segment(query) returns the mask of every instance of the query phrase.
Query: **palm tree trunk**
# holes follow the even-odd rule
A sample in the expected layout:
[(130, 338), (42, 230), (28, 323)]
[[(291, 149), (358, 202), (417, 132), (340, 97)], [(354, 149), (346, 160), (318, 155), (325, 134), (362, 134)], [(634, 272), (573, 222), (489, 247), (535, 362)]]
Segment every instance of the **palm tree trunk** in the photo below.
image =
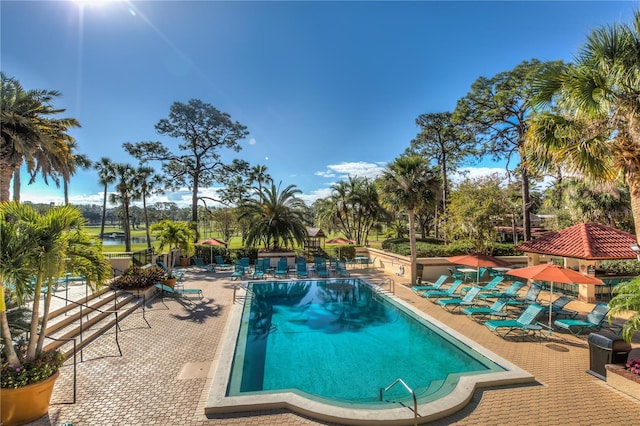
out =
[(0, 284), (0, 328), (2, 335), (2, 339), (4, 346), (5, 353), (9, 364), (20, 365), (20, 362), (14, 348), (10, 330), (6, 313), (5, 294), (5, 289), (4, 285)]
[(13, 171), (13, 200), (17, 202), (20, 202), (21, 183), (20, 174), (20, 168), (17, 169)]
[(34, 338), (38, 335), (39, 315), (39, 308), (40, 304), (38, 301), (41, 295), (42, 283), (44, 275), (44, 271), (40, 268), (37, 277), (33, 296), (35, 303), (33, 303), (30, 328), (30, 339), (27, 347), (26, 358), (28, 360), (34, 359), (36, 354), (37, 344), (38, 339)]
[(38, 337), (37, 344), (36, 352), (40, 352), (44, 345), (45, 336), (46, 332), (48, 315), (50, 308), (53, 289), (53, 283), (50, 278), (47, 281), (47, 292), (43, 309), (43, 319), (40, 327), (40, 333)]
[[(525, 166), (522, 169), (522, 201), (523, 223), (523, 234), (525, 242), (531, 240), (531, 227), (530, 212), (531, 202), (530, 197), (529, 178), (528, 173)], [(523, 157), (523, 162), (525, 161)]]
[(103, 202), (102, 214), (101, 223), (100, 238), (103, 239), (104, 235), (103, 236), (104, 232), (106, 217), (106, 211), (107, 197), (107, 193), (108, 189), (107, 184), (105, 184)]
[(146, 194), (143, 194), (142, 196), (145, 225), (146, 232), (147, 246), (150, 250), (151, 247), (149, 223), (148, 214), (146, 203)]
[(0, 165), (0, 202), (6, 201), (10, 201), (10, 185), (13, 174), (13, 169), (3, 162)]
[(417, 275), (417, 264), (416, 257), (417, 255), (415, 230), (414, 227), (415, 217), (415, 213), (413, 209), (408, 209), (409, 223), (409, 231), (411, 263), (411, 285), (414, 285), (416, 283)]
[(630, 192), (631, 206), (632, 214), (634, 219), (636, 240), (640, 241), (640, 176), (628, 174), (628, 181)]

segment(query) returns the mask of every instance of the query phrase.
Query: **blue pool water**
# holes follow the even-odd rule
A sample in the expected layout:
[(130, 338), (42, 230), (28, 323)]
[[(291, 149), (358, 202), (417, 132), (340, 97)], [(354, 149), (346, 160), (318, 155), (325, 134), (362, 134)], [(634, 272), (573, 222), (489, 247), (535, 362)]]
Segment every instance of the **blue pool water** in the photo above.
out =
[(320, 399), (330, 399), (335, 403), (376, 405), (394, 401), (411, 401), (411, 396), (399, 385), (384, 395), (384, 401), (380, 402), (379, 391), (400, 377), (414, 390), (421, 401), (433, 399), (454, 388), (460, 375), (505, 371), (502, 367), (468, 347), (391, 300), (373, 291), (369, 285), (357, 279), (327, 281), (299, 281), (251, 283), (249, 295), (246, 300), (227, 391), (228, 397), (266, 392), (299, 391)]

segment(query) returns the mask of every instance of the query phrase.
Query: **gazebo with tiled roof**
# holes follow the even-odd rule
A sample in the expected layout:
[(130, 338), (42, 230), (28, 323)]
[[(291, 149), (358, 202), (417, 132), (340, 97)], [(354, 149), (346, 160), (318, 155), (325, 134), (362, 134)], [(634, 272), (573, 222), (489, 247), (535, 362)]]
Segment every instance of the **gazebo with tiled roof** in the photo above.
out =
[[(637, 244), (636, 237), (629, 233), (599, 223), (581, 223), (558, 231), (546, 233), (538, 238), (521, 244), (515, 247), (527, 253), (529, 266), (537, 265), (547, 260), (544, 258), (563, 257), (565, 267), (576, 269), (586, 274), (595, 275), (595, 270), (600, 260), (627, 259), (635, 259), (637, 255), (630, 247)], [(591, 302), (595, 301), (595, 291), (593, 286), (580, 285), (579, 299)]]

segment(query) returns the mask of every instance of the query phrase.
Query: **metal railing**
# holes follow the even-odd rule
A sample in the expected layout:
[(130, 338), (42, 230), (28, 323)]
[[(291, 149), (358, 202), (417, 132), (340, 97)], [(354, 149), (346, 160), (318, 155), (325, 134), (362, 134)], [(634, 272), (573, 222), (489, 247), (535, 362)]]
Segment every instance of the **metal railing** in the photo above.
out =
[[(83, 308), (89, 309), (92, 311), (96, 311), (103, 314), (109, 314), (113, 313), (115, 317), (115, 339), (116, 343), (120, 356), (122, 356), (122, 353), (119, 341), (118, 331), (120, 327), (119, 325), (118, 314), (117, 310), (105, 310), (105, 311), (71, 300), (67, 301), (79, 307), (79, 328), (80, 330), (79, 339), (81, 347), (80, 350), (80, 359), (83, 363), (83, 346), (82, 346), (84, 330), (83, 316)], [(56, 295), (52, 294), (51, 297), (56, 297), (60, 299), (66, 300), (66, 299)], [(74, 342), (74, 355), (76, 350), (75, 340)], [(114, 297), (114, 304), (116, 304), (116, 301)], [(88, 319), (88, 312), (87, 317)]]
[(395, 381), (385, 388), (381, 388), (379, 393), (381, 402), (383, 398), (383, 393), (388, 391), (392, 388), (399, 383), (412, 395), (414, 406), (413, 410), (414, 412), (414, 425), (417, 426), (417, 417), (418, 413), (417, 408), (417, 399), (415, 393), (401, 378), (397, 378)]
[(233, 286), (233, 303), (235, 304), (237, 296), (237, 290), (241, 288), (242, 289), (247, 293), (245, 294), (250, 294), (254, 296), (255, 296), (255, 293), (250, 289), (248, 287), (237, 284)]
[(73, 341), (73, 400), (70, 404), (75, 404), (77, 395), (77, 373), (76, 350), (76, 338), (62, 338), (58, 339), (50, 336), (45, 335), (48, 339), (56, 341)]

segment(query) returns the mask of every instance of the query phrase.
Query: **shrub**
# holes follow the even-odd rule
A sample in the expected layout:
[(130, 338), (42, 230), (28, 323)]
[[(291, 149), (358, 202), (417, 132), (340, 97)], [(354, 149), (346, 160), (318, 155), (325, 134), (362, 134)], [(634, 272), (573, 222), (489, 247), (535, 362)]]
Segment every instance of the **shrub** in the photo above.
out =
[[(474, 252), (474, 244), (463, 242), (457, 242), (445, 245), (434, 239), (430, 241), (436, 241), (436, 243), (423, 242), (422, 240), (417, 240), (416, 244), (417, 258), (432, 257), (448, 257), (467, 254)], [(410, 256), (410, 245), (407, 238), (397, 239), (386, 240), (382, 245), (383, 248), (397, 254), (405, 256)], [(522, 255), (521, 251), (514, 248), (513, 244), (506, 244), (498, 243), (494, 245), (494, 249), (491, 255), (496, 256), (515, 256)]]
[(162, 268), (154, 266), (143, 268), (135, 266), (124, 272), (124, 274), (114, 279), (111, 286), (124, 290), (140, 289), (149, 287), (161, 281), (165, 278), (165, 272)]
[(619, 275), (624, 275), (635, 276), (640, 275), (640, 263), (636, 260), (602, 260), (599, 265), (599, 269), (612, 273)]
[(627, 362), (625, 366), (627, 370), (637, 375), (640, 375), (640, 359), (632, 359)]
[(63, 364), (65, 357), (62, 353), (57, 350), (42, 351), (37, 353), (34, 359), (27, 361), (23, 352), (20, 356), (21, 366), (9, 364), (3, 352), (2, 361), (0, 372), (0, 387), (5, 388), (14, 389), (40, 382), (54, 375)]

